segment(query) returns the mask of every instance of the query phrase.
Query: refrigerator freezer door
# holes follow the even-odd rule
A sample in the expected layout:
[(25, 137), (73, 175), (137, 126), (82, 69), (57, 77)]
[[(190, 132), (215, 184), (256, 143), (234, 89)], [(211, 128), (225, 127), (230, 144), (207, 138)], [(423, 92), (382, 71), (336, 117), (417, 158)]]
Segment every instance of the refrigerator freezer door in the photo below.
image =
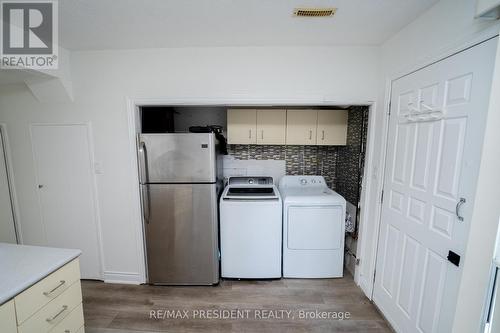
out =
[(216, 184), (151, 184), (147, 185), (149, 204), (149, 217), (145, 226), (147, 257), (148, 277), (149, 283), (155, 284), (184, 285), (210, 285), (218, 283), (219, 277), (218, 244), (217, 201)]
[(147, 170), (145, 170), (146, 179), (141, 179), (141, 183), (208, 183), (216, 181), (216, 167), (215, 138), (213, 133), (170, 133), (166, 134), (141, 134), (139, 138), (140, 157), (140, 165), (144, 165)]

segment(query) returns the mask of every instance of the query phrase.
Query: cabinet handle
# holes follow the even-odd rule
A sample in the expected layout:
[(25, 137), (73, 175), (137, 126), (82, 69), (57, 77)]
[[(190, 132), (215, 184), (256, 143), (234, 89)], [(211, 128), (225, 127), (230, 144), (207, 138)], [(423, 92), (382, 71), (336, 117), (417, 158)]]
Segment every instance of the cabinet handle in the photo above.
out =
[(264, 137), (264, 132), (265, 131), (261, 130), (261, 138), (263, 141)]
[(43, 292), (43, 295), (48, 296), (49, 296), (59, 288), (63, 286), (66, 282), (65, 280), (60, 280), (60, 283), (55, 287), (51, 290), (47, 292)]
[(312, 130), (309, 130), (309, 140), (312, 140)]
[(322, 131), (322, 140), (326, 139), (325, 138), (325, 133), (323, 129)]
[(68, 307), (67, 305), (63, 305), (61, 310), (56, 314), (52, 317), (46, 319), (46, 321), (50, 323), (57, 319), (57, 317), (58, 317), (69, 308)]
[(251, 139), (251, 129), (249, 130), (249, 134), (248, 138)]

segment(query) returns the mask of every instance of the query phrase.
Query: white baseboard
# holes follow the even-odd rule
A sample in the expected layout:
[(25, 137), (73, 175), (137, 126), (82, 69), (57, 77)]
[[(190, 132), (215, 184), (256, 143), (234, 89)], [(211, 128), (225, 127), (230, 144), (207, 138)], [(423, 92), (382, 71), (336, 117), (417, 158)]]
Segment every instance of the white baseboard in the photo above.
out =
[(109, 271), (105, 271), (104, 274), (104, 282), (107, 283), (131, 284), (139, 284), (143, 283), (140, 273), (132, 272), (123, 272)]

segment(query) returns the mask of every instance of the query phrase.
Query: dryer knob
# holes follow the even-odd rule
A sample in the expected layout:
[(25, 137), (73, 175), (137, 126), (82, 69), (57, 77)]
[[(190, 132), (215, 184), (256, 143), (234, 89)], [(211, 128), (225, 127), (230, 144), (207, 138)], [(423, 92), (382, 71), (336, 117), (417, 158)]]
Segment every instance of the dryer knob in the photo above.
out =
[(306, 185), (307, 184), (307, 180), (303, 178), (301, 180), (300, 178), (300, 182), (302, 185)]

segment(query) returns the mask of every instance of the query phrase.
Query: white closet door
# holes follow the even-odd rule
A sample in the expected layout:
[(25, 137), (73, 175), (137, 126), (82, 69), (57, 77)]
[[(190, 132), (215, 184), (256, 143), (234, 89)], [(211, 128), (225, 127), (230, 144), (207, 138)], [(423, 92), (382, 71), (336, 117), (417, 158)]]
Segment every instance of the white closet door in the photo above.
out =
[(13, 215), (12, 204), (9, 186), (5, 155), (4, 148), (4, 143), (1, 130), (0, 131), (0, 242), (16, 243), (17, 241), (15, 230), (15, 227)]
[(31, 130), (33, 148), (38, 184), (33, 184), (39, 192), (42, 220), (46, 236), (47, 246), (82, 249), (80, 261), (82, 278), (101, 279), (99, 244), (96, 220), (96, 211), (94, 193), (94, 178), (87, 124), (75, 125), (32, 125)]
[[(382, 215), (374, 290), (374, 301), (398, 332), (444, 332), (451, 332), (467, 239), (471, 219), (491, 83), (497, 39), (493, 39), (393, 82), (392, 88), (388, 151), (385, 176)], [(462, 257), (458, 266), (447, 260), (450, 250)], [(444, 114), (441, 119), (431, 120), (431, 114), (440, 117), (441, 110)], [(466, 199), (462, 205), (461, 198)]]

